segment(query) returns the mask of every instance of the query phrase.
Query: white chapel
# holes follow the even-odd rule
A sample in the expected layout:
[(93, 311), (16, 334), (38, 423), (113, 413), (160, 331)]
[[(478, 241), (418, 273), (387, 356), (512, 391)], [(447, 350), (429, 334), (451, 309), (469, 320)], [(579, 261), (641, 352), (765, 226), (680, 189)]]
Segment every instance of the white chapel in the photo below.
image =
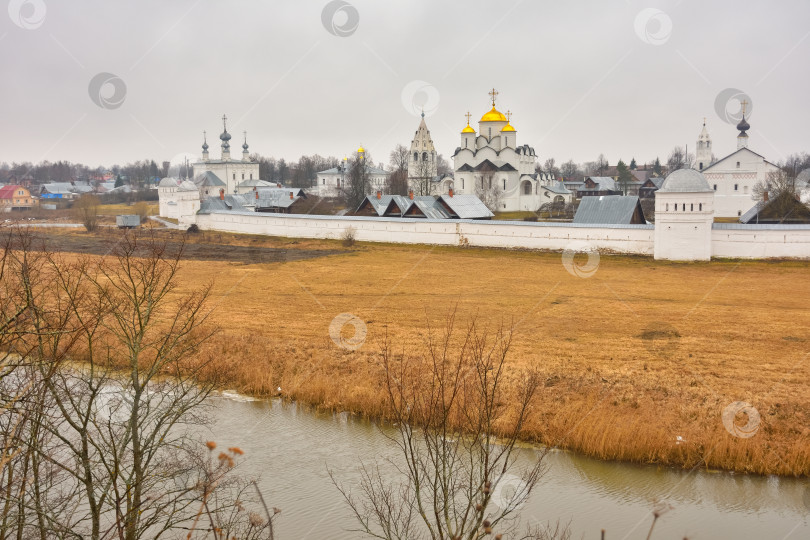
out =
[(232, 159), (230, 151), (231, 134), (227, 130), (227, 117), (223, 114), (223, 132), (220, 136), (221, 144), (221, 159), (213, 159), (209, 156), (207, 140), (204, 132), (204, 142), (202, 146), (202, 153), (201, 160), (193, 164), (194, 183), (199, 187), (201, 197), (217, 195), (221, 187), (228, 194), (235, 194), (240, 183), (259, 180), (259, 163), (251, 160), (249, 156), (246, 134), (242, 148), (242, 154), (241, 159)]

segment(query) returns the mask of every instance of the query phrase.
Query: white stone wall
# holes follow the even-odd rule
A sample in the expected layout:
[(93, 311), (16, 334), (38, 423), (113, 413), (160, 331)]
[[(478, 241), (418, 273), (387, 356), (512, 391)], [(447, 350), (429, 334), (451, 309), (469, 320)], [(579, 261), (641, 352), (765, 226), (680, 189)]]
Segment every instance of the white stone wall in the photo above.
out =
[(570, 224), (490, 221), (456, 220), (392, 219), (363, 217), (303, 216), (279, 214), (227, 213), (197, 215), (197, 224), (202, 229), (251, 234), (265, 234), (285, 237), (339, 239), (347, 228), (354, 228), (356, 240), (365, 241), (416, 244), (457, 245), (548, 250), (576, 249), (586, 245), (591, 248), (624, 253), (653, 255), (653, 226), (639, 225), (608, 227), (589, 227)]
[(784, 225), (777, 227), (766, 225), (714, 224), (711, 235), (712, 253), (714, 257), (740, 258), (751, 259), (782, 258), (810, 258), (810, 225)]

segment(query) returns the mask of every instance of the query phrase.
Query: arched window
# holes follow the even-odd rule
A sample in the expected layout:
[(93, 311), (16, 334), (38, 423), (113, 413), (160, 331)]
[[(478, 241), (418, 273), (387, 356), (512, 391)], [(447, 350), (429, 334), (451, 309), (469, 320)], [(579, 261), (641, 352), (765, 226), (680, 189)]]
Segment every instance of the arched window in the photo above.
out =
[(423, 152), (422, 156), (422, 160), (427, 162), (428, 156), (427, 152)]
[(669, 206), (667, 202), (666, 206), (665, 211), (669, 211)]
[(414, 152), (414, 156), (413, 157), (414, 161), (417, 161), (418, 159), (418, 152)]
[(694, 211), (694, 205), (692, 202), (690, 205), (690, 211)]
[(464, 180), (462, 177), (461, 182), (462, 191), (464, 188)]
[(531, 183), (527, 181), (525, 181), (523, 187), (524, 187), (523, 192), (526, 195), (531, 195), (532, 191), (531, 187)]
[(506, 188), (506, 182), (507, 182), (505, 178), (502, 180), (503, 184), (503, 189), (505, 192)]
[(699, 210), (702, 211), (702, 203), (699, 203)]

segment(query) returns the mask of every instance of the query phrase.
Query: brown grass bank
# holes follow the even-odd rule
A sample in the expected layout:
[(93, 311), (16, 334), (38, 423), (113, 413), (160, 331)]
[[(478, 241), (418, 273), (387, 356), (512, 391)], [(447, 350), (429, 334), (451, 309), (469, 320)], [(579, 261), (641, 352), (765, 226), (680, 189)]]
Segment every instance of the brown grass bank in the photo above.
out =
[[(513, 368), (535, 367), (546, 380), (533, 410), (525, 438), (601, 458), (692, 467), (718, 468), (764, 474), (809, 475), (810, 466), (810, 262), (756, 262), (668, 263), (640, 257), (602, 256), (597, 273), (586, 279), (575, 277), (564, 269), (560, 254), (452, 248), (411, 247), (363, 244), (347, 250), (337, 243), (224, 235), (206, 240), (222, 242), (222, 260), (187, 261), (182, 271), (181, 291), (211, 280), (215, 283), (212, 320), (223, 329), (201, 352), (217, 358), (216, 374), (236, 390), (257, 395), (275, 395), (278, 386), (284, 396), (328, 408), (380, 415), (384, 409), (376, 351), (386, 329), (396, 348), (420, 344), (426, 334), (426, 316), (437, 322), (456, 304), (458, 321), (477, 316), (479, 321), (512, 323), (516, 327), (511, 359)], [(325, 253), (317, 257), (275, 262), (227, 261), (228, 245), (259, 246)], [(368, 332), (365, 344), (354, 352), (337, 347), (329, 335), (330, 323), (340, 313), (352, 313), (365, 322)], [(735, 402), (748, 402), (760, 413), (756, 431), (748, 438), (733, 436), (723, 423), (723, 410)], [(736, 426), (749, 420), (739, 413)]]

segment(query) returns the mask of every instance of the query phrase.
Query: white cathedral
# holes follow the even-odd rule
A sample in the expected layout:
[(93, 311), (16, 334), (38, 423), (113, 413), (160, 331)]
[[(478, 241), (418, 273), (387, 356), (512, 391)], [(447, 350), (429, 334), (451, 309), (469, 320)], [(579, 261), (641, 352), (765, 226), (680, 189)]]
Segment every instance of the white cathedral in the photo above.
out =
[(468, 123), (471, 114), (467, 113), (467, 124), (461, 132), (461, 143), (454, 153), (454, 176), (453, 187), (457, 193), (478, 195), (491, 209), (499, 211), (536, 211), (544, 201), (542, 186), (552, 179), (536, 172), (536, 152), (530, 145), (517, 145), (517, 131), (511, 124), (511, 112), (505, 115), (496, 109), (497, 90), (493, 89), (490, 93), (492, 108), (482, 116), (478, 124), (478, 132)]
[(752, 198), (754, 186), (759, 183), (767, 183), (769, 173), (779, 170), (777, 166), (767, 160), (761, 155), (748, 148), (748, 131), (750, 126), (745, 117), (745, 108), (748, 103), (742, 102), (743, 114), (741, 121), (736, 126), (739, 131), (737, 138), (737, 150), (716, 161), (712, 152), (712, 142), (707, 130), (705, 119), (702, 130), (697, 141), (696, 159), (694, 169), (701, 171), (715, 193), (714, 204), (715, 217), (732, 218), (742, 216), (758, 202)]

